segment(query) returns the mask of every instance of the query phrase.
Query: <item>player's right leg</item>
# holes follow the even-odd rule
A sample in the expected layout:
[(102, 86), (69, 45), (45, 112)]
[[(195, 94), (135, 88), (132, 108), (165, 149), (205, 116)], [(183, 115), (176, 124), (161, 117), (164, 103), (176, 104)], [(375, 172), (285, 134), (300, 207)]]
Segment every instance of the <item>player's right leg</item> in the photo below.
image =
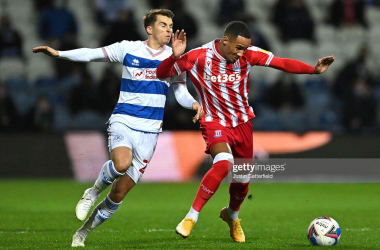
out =
[(108, 128), (109, 138), (109, 148), (111, 152), (111, 160), (107, 161), (103, 166), (93, 187), (85, 190), (84, 194), (78, 203), (75, 210), (76, 216), (82, 222), (87, 216), (91, 208), (92, 207), (102, 191), (104, 190), (110, 185), (117, 179), (124, 175), (127, 170), (132, 162), (132, 140), (130, 136), (126, 130), (124, 125), (120, 123), (111, 123)]
[(230, 131), (218, 123), (210, 122), (201, 123), (200, 130), (202, 131), (202, 135), (205, 140), (207, 148), (205, 152), (213, 157), (213, 164), (211, 168), (202, 179), (201, 183), (189, 212), (176, 228), (176, 233), (180, 235), (184, 238), (188, 237), (196, 222), (197, 222), (200, 211), (217, 190), (221, 182), (228, 174), (230, 168), (232, 168), (233, 162), (233, 157), (229, 143), (231, 136)]
[(233, 163), (233, 157), (231, 153), (231, 150), (227, 142), (220, 142), (212, 146), (211, 153), (214, 159), (212, 167), (206, 174), (202, 180), (199, 188), (196, 195), (195, 199), (189, 212), (184, 219), (180, 222), (176, 228), (176, 233), (180, 235), (184, 238), (188, 237), (190, 233), (198, 219), (199, 213), (203, 207), (215, 193), (220, 185), (221, 181), (228, 175), (229, 171), (232, 167)]

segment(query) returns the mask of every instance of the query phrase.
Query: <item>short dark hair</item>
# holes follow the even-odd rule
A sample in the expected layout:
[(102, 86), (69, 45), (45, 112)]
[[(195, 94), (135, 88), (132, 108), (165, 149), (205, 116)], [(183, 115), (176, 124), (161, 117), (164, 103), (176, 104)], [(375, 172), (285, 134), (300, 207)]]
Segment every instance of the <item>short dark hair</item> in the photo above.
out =
[(149, 26), (153, 26), (154, 24), (157, 20), (157, 15), (162, 15), (170, 18), (173, 19), (174, 15), (172, 11), (167, 9), (153, 9), (147, 12), (146, 12), (143, 18), (143, 21), (145, 29)]
[(230, 22), (226, 27), (224, 32), (224, 36), (226, 36), (230, 38), (235, 39), (239, 36), (249, 39), (251, 38), (251, 33), (248, 27), (244, 22), (238, 21), (232, 21), (234, 22)]

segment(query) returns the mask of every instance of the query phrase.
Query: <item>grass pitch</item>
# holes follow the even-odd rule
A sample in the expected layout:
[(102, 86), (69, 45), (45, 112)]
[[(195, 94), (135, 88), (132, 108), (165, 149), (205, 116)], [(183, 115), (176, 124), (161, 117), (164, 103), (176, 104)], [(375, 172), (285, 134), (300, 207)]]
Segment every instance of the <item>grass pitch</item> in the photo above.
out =
[[(312, 249), (307, 239), (307, 227), (314, 218), (325, 215), (330, 216), (337, 220), (343, 230), (339, 244), (333, 249), (380, 249), (380, 219), (379, 215), (380, 201), (380, 184), (250, 184), (250, 193), (254, 199), (244, 201), (240, 214), (246, 237), (246, 243), (235, 243), (230, 239), (228, 225), (219, 218), (220, 209), (228, 204), (228, 184), (222, 184), (218, 191), (202, 211), (198, 222), (189, 238), (183, 239), (174, 233), (176, 225), (183, 219), (191, 205), (199, 183), (174, 184), (152, 184), (140, 183), (127, 196), (117, 213), (88, 236), (85, 243), (85, 249)], [(70, 249), (72, 236), (82, 223), (75, 218), (74, 209), (84, 190), (91, 185), (67, 180), (0, 180), (0, 187), (0, 249)]]

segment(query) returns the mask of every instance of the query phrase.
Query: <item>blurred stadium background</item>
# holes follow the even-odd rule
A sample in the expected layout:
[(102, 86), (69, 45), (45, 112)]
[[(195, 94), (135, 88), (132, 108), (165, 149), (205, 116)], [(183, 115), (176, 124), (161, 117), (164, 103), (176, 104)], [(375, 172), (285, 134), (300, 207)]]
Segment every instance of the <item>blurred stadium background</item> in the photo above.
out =
[[(380, 92), (380, 49), (378, 45), (380, 38), (380, 3), (376, 0), (219, 0), (80, 0), (58, 1), (48, 0), (0, 0), (1, 29), (0, 36), (0, 178), (13, 178), (72, 178), (83, 181), (89, 181), (95, 178), (102, 164), (108, 159), (106, 123), (118, 98), (121, 72), (121, 64), (91, 63), (84, 64), (52, 59), (40, 54), (32, 54), (32, 48), (41, 45), (48, 45), (60, 51), (82, 47), (96, 48), (122, 40), (146, 39), (141, 17), (148, 9), (161, 7), (168, 8), (175, 12), (174, 29), (185, 29), (188, 35), (188, 50), (222, 36), (225, 24), (231, 20), (244, 20), (252, 30), (252, 44), (273, 52), (277, 56), (297, 59), (313, 65), (323, 56), (334, 55), (336, 60), (330, 69), (323, 75), (290, 75), (269, 68), (257, 67), (252, 70), (250, 88), (250, 103), (257, 117), (252, 121), (254, 129), (255, 153), (258, 158), (379, 158)], [(182, 108), (177, 104), (172, 91), (168, 93), (163, 132), (160, 136), (155, 155), (142, 181), (188, 181), (201, 177), (210, 166), (211, 160), (204, 153), (204, 143), (197, 125), (190, 122), (193, 112)], [(363, 174), (371, 181), (380, 181), (380, 174), (377, 168)], [(188, 79), (188, 88), (195, 96), (195, 91)], [(338, 173), (344, 173), (344, 167)], [(360, 175), (360, 170), (354, 174)]]

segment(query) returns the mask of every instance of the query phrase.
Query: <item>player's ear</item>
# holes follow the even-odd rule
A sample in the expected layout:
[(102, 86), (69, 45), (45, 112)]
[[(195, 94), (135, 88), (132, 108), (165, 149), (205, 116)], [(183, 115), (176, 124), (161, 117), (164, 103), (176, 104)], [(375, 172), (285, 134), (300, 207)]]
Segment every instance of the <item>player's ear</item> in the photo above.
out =
[(152, 35), (152, 28), (153, 27), (149, 26), (146, 28), (146, 33), (147, 31), (148, 35)]
[(227, 45), (229, 41), (229, 40), (228, 36), (224, 36), (222, 39), (222, 41), (223, 45)]

